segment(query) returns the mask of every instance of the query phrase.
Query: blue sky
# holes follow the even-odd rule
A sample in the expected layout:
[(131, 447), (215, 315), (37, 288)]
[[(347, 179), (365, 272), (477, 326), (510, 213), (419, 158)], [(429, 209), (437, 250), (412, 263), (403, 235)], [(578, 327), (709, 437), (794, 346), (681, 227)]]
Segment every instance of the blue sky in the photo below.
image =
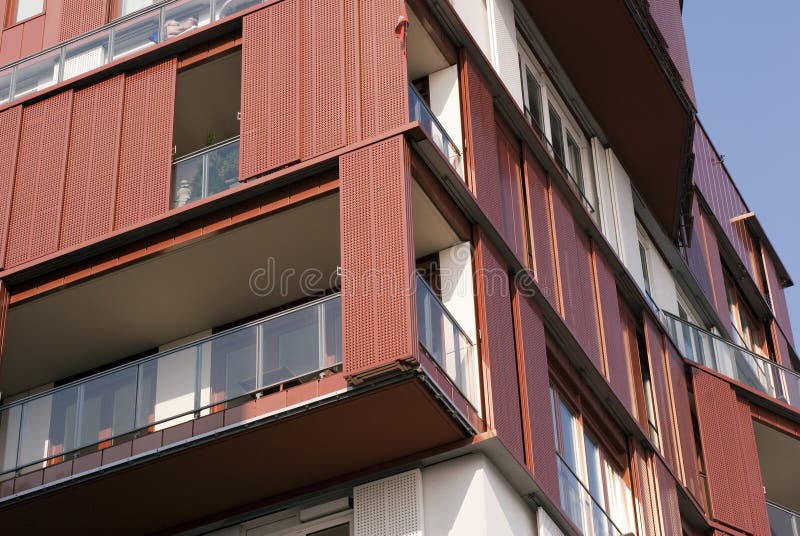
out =
[(699, 115), (719, 152), (725, 155), (725, 163), (751, 209), (755, 212), (796, 284), (786, 291), (795, 334), (800, 334), (800, 196), (800, 40), (800, 0), (771, 0), (764, 2), (737, 0), (684, 0), (683, 15)]

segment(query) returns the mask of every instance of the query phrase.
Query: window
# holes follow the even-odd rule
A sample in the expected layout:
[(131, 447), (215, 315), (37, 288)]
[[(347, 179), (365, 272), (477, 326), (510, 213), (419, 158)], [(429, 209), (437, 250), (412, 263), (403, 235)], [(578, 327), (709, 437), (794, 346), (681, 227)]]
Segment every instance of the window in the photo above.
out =
[(9, 21), (10, 24), (15, 24), (40, 14), (44, 12), (44, 0), (13, 0), (9, 6), (9, 12), (13, 14)]
[(627, 308), (623, 308), (621, 315), (624, 331), (624, 341), (626, 352), (633, 374), (633, 383), (636, 387), (635, 400), (638, 420), (641, 426), (648, 431), (649, 436), (656, 446), (660, 449), (660, 442), (651, 372), (646, 345), (641, 326)]
[(549, 122), (549, 134), (548, 138), (551, 144), (554, 156), (559, 163), (563, 166), (565, 162), (564, 143), (564, 138), (562, 122), (560, 117), (554, 109), (552, 105), (548, 106)]
[(570, 133), (568, 131), (566, 135), (567, 141), (567, 169), (572, 176), (575, 183), (582, 194), (585, 194), (585, 188), (582, 165), (581, 150), (579, 146)]
[(530, 67), (523, 63), (522, 68), (524, 72), (523, 81), (523, 93), (524, 97), (526, 118), (528, 119), (538, 132), (542, 133), (542, 119), (541, 86), (532, 73)]
[(647, 295), (651, 296), (652, 293), (647, 258), (647, 251), (645, 247), (640, 240), (638, 243), (640, 260), (644, 283), (644, 289)]
[(145, 8), (150, 6), (153, 4), (153, 0), (120, 0), (119, 16), (123, 16)]
[(284, 513), (279, 513), (246, 523), (242, 527), (242, 533), (248, 536), (352, 536), (352, 524), (353, 516), (351, 510), (316, 520), (300, 523), (301, 518), (296, 512)]
[(734, 342), (763, 357), (770, 358), (770, 354), (765, 325), (758, 320), (727, 273), (725, 279), (726, 295), (729, 307), (731, 330)]

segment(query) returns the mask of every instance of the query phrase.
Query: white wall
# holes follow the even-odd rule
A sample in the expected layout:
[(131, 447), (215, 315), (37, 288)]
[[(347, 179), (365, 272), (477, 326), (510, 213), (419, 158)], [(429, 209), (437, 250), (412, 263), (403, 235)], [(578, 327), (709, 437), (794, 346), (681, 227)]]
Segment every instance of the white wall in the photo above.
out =
[(533, 536), (537, 534), (536, 516), (534, 512), (517, 493), (486, 457), (480, 454), (472, 454), (422, 469), (423, 506), (425, 534), (439, 536), (450, 535)]
[(537, 511), (538, 526), (539, 532), (539, 536), (563, 536), (565, 535), (543, 508), (539, 508)]
[(642, 271), (639, 253), (637, 223), (634, 206), (630, 179), (616, 156), (611, 149), (606, 149), (610, 164), (609, 168), (612, 199), (612, 206), (618, 238), (618, 253), (621, 259), (639, 286), (644, 289), (644, 276)]
[(523, 97), (520, 77), (519, 58), (519, 52), (517, 48), (517, 38), (513, 4), (511, 0), (486, 0), (491, 42), (491, 54), (490, 59), (497, 72), (518, 105), (523, 108)]
[(442, 301), (449, 311), (464, 330), (466, 334), (473, 342), (477, 341), (474, 286), (473, 278), (471, 245), (467, 241), (439, 252), (439, 259), (442, 296)]
[(456, 11), (487, 58), (491, 58), (490, 37), (489, 32), (486, 0), (450, 0)]
[(650, 272), (652, 296), (658, 307), (676, 315), (678, 314), (678, 301), (675, 281), (669, 268), (656, 248), (651, 246), (648, 253), (648, 261)]
[(459, 151), (463, 153), (462, 140), (463, 140), (458, 75), (458, 66), (454, 65), (430, 74), (428, 79), (429, 83), (430, 105), (432, 111), (457, 147)]
[[(156, 365), (157, 369), (155, 415), (155, 420), (160, 421), (174, 415), (192, 411), (195, 406), (195, 395), (197, 376), (197, 351), (195, 347), (190, 347), (159, 359)], [(201, 405), (210, 403), (210, 347), (206, 345), (201, 360)], [(211, 335), (211, 330), (208, 330), (168, 343), (159, 347), (159, 353), (205, 337)], [(161, 423), (154, 427), (158, 430), (194, 419), (194, 414), (190, 413), (181, 417)]]

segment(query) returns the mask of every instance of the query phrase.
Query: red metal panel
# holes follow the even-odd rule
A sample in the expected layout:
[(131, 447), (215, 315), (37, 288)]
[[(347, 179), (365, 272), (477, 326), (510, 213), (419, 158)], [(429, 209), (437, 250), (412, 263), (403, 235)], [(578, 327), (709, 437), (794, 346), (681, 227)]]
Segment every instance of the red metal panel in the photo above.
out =
[(58, 246), (72, 100), (73, 91), (66, 91), (36, 103), (23, 109), (21, 131), (7, 247), (6, 266), (10, 268), (56, 251)]
[(4, 347), (5, 339), (6, 325), (10, 300), (10, 296), (6, 283), (0, 280), (0, 365), (2, 362), (2, 358)]
[(704, 240), (711, 283), (712, 283), (714, 301), (717, 312), (725, 325), (728, 325), (725, 321), (730, 315), (720, 254), (719, 252), (717, 238), (710, 224), (707, 220), (707, 216), (701, 211), (701, 216), (700, 220), (703, 227)]
[(342, 255), (343, 365), (345, 373), (350, 374), (413, 356), (418, 341), (411, 316), (416, 309), (413, 295), (414, 274), (412, 226), (410, 222), (411, 182), (404, 138), (395, 137), (347, 154), (340, 159), (340, 211)]
[(47, 0), (46, 13), (43, 40), (43, 48), (48, 48), (57, 44), (62, 41), (60, 37), (61, 29), (61, 23), (62, 11), (64, 2), (70, 0)]
[(656, 323), (646, 314), (644, 320), (646, 336), (646, 341), (653, 387), (653, 395), (656, 408), (658, 423), (658, 431), (661, 444), (661, 451), (673, 471), (679, 472), (676, 441), (668, 374), (665, 362), (664, 336), (659, 330)]
[(399, 18), (405, 11), (404, 0), (362, 0), (359, 4), (360, 38), (361, 108), (361, 119), (362, 137), (368, 138), (407, 123), (409, 118), (407, 66), (403, 44), (395, 30)]
[(675, 411), (675, 423), (677, 438), (683, 470), (683, 483), (691, 492), (700, 504), (704, 503), (703, 492), (699, 484), (696, 454), (696, 443), (686, 379), (685, 364), (680, 354), (671, 344), (667, 344), (668, 365)]
[(607, 370), (607, 378), (617, 396), (632, 416), (636, 414), (632, 394), (630, 372), (623, 334), (623, 329), (620, 319), (620, 309), (615, 278), (610, 269), (606, 260), (601, 255), (595, 255), (595, 267), (600, 305)]
[(0, 65), (4, 65), (20, 58), (23, 35), (23, 25), (17, 25), (10, 28), (3, 30), (0, 39)]
[(344, 72), (345, 82), (345, 109), (346, 143), (351, 144), (361, 139), (360, 78), (360, 51), (359, 46), (360, 42), (358, 12), (359, 0), (343, 0), (344, 16), (344, 38), (345, 60)]
[(576, 287), (580, 296), (577, 313), (583, 347), (598, 370), (603, 372), (602, 353), (600, 338), (600, 327), (598, 313), (597, 297), (593, 267), (593, 256), (591, 242), (586, 234), (576, 229), (577, 262), (576, 271), (577, 276)]
[(658, 501), (656, 493), (656, 484), (654, 476), (651, 470), (650, 461), (654, 455), (642, 451), (640, 446), (636, 446), (633, 453), (634, 465), (636, 472), (636, 482), (638, 489), (638, 496), (641, 503), (641, 536), (661, 536), (660, 525), (658, 521)]
[[(60, 24), (59, 37), (62, 41), (87, 32), (105, 24), (107, 12), (108, 2), (104, 0), (62, 0), (62, 15), (60, 18)], [(48, 7), (48, 16), (50, 16), (49, 11), (49, 4)]]
[(171, 174), (171, 152), (175, 94), (176, 60), (170, 59), (142, 70), (126, 77), (124, 95), (114, 229), (128, 227), (168, 211)]
[(689, 240), (689, 246), (684, 250), (687, 263), (689, 268), (704, 294), (708, 298), (711, 303), (714, 303), (714, 292), (708, 267), (704, 237), (703, 227), (698, 200), (695, 195), (692, 205), (692, 219), (693, 223)]
[(567, 324), (575, 334), (579, 331), (575, 316), (576, 303), (579, 298), (576, 294), (575, 283), (576, 278), (575, 271), (577, 263), (577, 250), (574, 223), (562, 194), (552, 187), (551, 193), (557, 260), (559, 269), (558, 276), (562, 306), (562, 314)]
[(739, 446), (743, 464), (739, 467), (743, 474), (746, 484), (739, 492), (749, 501), (749, 515), (752, 525), (752, 531), (755, 536), (767, 536), (771, 535), (764, 488), (761, 473), (751, 411), (749, 403), (736, 398), (735, 403), (735, 418), (733, 423), (738, 432), (739, 440)]
[(500, 196), (502, 218), (502, 226), (500, 230), (506, 242), (516, 254), (523, 266), (528, 266), (527, 251), (527, 238), (523, 221), (522, 179), (521, 174), (519, 144), (514, 136), (502, 125), (497, 123), (497, 133), (499, 168), (498, 185)]
[(494, 424), (498, 437), (523, 467), (525, 462), (517, 363), (509, 282), (507, 268), (497, 253), (485, 240), (481, 240), (478, 249), (481, 297), (483, 305), (482, 323), (485, 327), (485, 338), (483, 360), (488, 363), (491, 377), (491, 390)]
[(14, 183), (22, 114), (22, 106), (17, 106), (0, 112), (0, 259), (5, 259), (7, 239)]
[(40, 16), (31, 19), (21, 25), (23, 26), (22, 41), (20, 51), (21, 56), (24, 57), (33, 54), (42, 50), (45, 22), (45, 16)]
[(345, 144), (345, 54), (343, 45), (344, 27), (344, 6), (342, 0), (322, 2), (303, 0), (301, 4), (301, 104), (301, 158), (305, 160), (338, 148)]
[(683, 85), (689, 96), (694, 100), (694, 91), (686, 43), (682, 21), (680, 0), (649, 0), (650, 12), (666, 42), (669, 55), (683, 80)]
[(286, 0), (244, 17), (242, 40), (242, 82), (241, 97), (242, 101), (240, 155), (240, 177), (241, 181), (300, 160), (300, 21), (298, 0)]
[(526, 148), (525, 153), (525, 177), (527, 188), (530, 225), (535, 268), (535, 277), (540, 290), (554, 308), (559, 309), (558, 287), (556, 283), (556, 256), (554, 238), (554, 232), (552, 226), (552, 211), (550, 203), (550, 184), (544, 170), (534, 156)]
[(60, 243), (60, 248), (66, 248), (111, 232), (114, 225), (114, 212), (122, 117), (124, 75), (119, 75), (76, 92), (74, 97), (71, 129)]
[(537, 483), (548, 495), (555, 504), (560, 504), (559, 493), (559, 484), (555, 453), (555, 445), (550, 398), (546, 338), (543, 322), (536, 306), (529, 300), (521, 296), (519, 302), (521, 337), (527, 389), (530, 422), (531, 436), (531, 444), (533, 459), (534, 476)]
[(664, 536), (671, 535), (681, 535), (682, 533), (680, 510), (676, 488), (676, 482), (663, 462), (659, 459), (654, 457), (656, 480), (658, 484), (659, 507), (660, 507), (663, 532)]
[[(769, 293), (772, 309), (775, 317), (778, 323), (789, 342), (793, 345), (793, 336), (784, 288), (780, 284), (775, 265), (771, 256), (766, 250), (762, 250), (765, 271), (769, 288)], [(790, 366), (787, 352), (782, 355), (782, 363), (786, 366)]]

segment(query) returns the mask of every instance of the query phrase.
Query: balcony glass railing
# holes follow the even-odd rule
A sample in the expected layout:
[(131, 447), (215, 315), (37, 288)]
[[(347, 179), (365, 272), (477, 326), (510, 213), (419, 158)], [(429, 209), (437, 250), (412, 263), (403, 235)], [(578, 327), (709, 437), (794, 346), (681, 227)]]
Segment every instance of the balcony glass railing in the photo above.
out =
[(768, 501), (767, 506), (772, 536), (800, 536), (800, 513), (794, 512)]
[(209, 196), (239, 185), (239, 138), (236, 137), (184, 156), (174, 161), (173, 166), (172, 191), (172, 208), (177, 208)]
[(341, 364), (341, 303), (337, 295), (285, 311), (158, 354), (13, 403), (0, 408), (0, 474), (30, 466), (57, 463), (65, 455), (88, 447), (101, 448), (109, 446), (114, 438), (153, 431), (224, 409), (229, 401), (284, 383), (309, 377)]
[(556, 454), (559, 478), (559, 485), (562, 509), (573, 523), (586, 536), (622, 536), (623, 534), (610, 518), (603, 508), (594, 498), (581, 480), (561, 457)]
[(120, 18), (102, 27), (31, 56), (10, 64), (0, 71), (0, 104), (18, 99), (26, 95), (88, 72), (128, 55), (150, 47), (178, 36), (188, 31), (211, 23), (257, 4), (263, 0), (176, 0), (161, 3)]
[(479, 411), (480, 405), (480, 393), (477, 354), (471, 340), (467, 336), (439, 299), (421, 277), (417, 275), (417, 309), (419, 340), (425, 350), (445, 372), (466, 399)]
[(461, 153), (444, 128), (439, 122), (424, 100), (413, 86), (409, 84), (409, 98), (410, 120), (419, 122), (422, 127), (428, 134), (431, 138), (436, 146), (441, 152), (450, 162), (453, 168), (463, 177), (463, 165)]
[(668, 313), (662, 311), (662, 318), (677, 347), (686, 358), (705, 366), (771, 397), (800, 409), (800, 375), (776, 363)]

